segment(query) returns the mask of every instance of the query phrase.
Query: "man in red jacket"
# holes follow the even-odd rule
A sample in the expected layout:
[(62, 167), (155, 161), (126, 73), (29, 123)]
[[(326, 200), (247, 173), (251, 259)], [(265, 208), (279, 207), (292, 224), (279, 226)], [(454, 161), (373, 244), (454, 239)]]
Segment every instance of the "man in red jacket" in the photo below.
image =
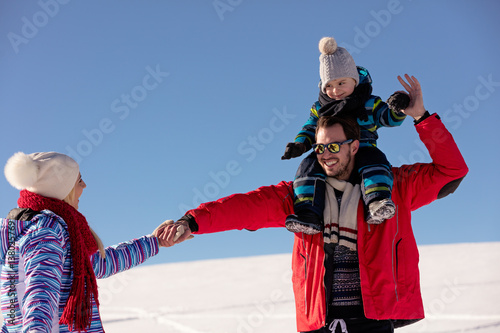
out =
[[(410, 105), (403, 111), (414, 118), (417, 131), (432, 157), (433, 163), (420, 163), (393, 168), (394, 180), (392, 199), (396, 206), (396, 213), (394, 217), (376, 225), (366, 223), (364, 219), (363, 204), (360, 198), (359, 180), (355, 168), (355, 155), (359, 146), (359, 129), (348, 121), (333, 117), (323, 117), (318, 123), (316, 135), (318, 161), (328, 175), (324, 221), (324, 232), (313, 235), (296, 233), (292, 259), (292, 278), (296, 307), (297, 331), (302, 332), (393, 332), (394, 327), (400, 327), (424, 318), (424, 313), (420, 290), (418, 263), (418, 250), (411, 226), (411, 211), (453, 192), (467, 173), (468, 168), (453, 139), (436, 114), (431, 115), (425, 110), (419, 82), (413, 77), (406, 75), (407, 84), (402, 78), (397, 78), (410, 94)], [(179, 221), (166, 227), (160, 237), (162, 245), (169, 246), (187, 239), (191, 233), (210, 233), (235, 229), (247, 229), (254, 230), (267, 227), (284, 227), (286, 216), (293, 213), (293, 199), (292, 182), (282, 182), (276, 185), (263, 187), (245, 194), (236, 194), (201, 205), (196, 209), (188, 211)]]

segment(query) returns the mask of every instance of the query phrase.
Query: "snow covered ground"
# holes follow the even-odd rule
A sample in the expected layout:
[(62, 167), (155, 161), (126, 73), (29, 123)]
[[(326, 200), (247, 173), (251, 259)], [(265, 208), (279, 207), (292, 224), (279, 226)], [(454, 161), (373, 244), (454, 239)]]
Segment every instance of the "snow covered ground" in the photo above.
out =
[[(274, 255), (211, 260), (146, 266), (139, 267), (104, 280), (99, 280), (101, 308), (106, 333), (149, 332), (207, 333), (296, 332), (294, 303), (291, 282), (291, 254)], [(396, 330), (401, 333), (420, 332), (470, 332), (487, 333), (500, 332), (500, 242), (420, 246), (420, 255), (421, 282), (426, 313), (426, 319), (408, 327)], [(168, 258), (168, 249), (163, 248), (159, 255)]]

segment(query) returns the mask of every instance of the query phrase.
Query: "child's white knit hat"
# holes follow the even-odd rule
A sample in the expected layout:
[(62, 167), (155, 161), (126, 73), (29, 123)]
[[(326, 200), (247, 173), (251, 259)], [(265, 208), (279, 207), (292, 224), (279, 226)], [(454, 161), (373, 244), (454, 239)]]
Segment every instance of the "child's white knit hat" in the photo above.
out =
[(12, 186), (20, 190), (24, 189), (42, 196), (62, 200), (69, 194), (75, 185), (79, 174), (79, 164), (70, 157), (66, 155), (54, 152), (41, 152), (28, 155), (22, 152), (16, 152), (7, 162), (4, 169), (4, 173), (7, 180)]
[(321, 53), (319, 58), (320, 62), (320, 70), (319, 70), (321, 81), (321, 88), (322, 92), (325, 92), (325, 86), (329, 81), (344, 77), (353, 78), (356, 82), (356, 86), (359, 82), (359, 76), (356, 65), (353, 58), (346, 49), (338, 46), (334, 38), (330, 37), (323, 37), (319, 43), (319, 49)]

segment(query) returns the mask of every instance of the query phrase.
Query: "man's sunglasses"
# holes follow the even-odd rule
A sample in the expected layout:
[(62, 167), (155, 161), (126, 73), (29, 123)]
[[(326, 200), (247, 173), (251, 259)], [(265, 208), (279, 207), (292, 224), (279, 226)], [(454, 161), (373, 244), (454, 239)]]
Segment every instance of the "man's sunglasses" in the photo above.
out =
[(338, 153), (340, 150), (340, 146), (344, 144), (348, 144), (352, 142), (354, 140), (352, 139), (348, 139), (348, 140), (341, 142), (334, 142), (326, 144), (313, 144), (312, 147), (315, 153), (319, 155), (323, 154), (325, 151), (325, 147), (329, 152), (334, 153)]

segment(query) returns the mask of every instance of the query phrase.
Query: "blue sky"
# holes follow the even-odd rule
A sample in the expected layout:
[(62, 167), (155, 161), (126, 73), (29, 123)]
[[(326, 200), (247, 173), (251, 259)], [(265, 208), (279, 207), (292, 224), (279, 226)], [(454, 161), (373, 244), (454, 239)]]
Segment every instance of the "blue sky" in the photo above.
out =
[[(385, 100), (393, 91), (401, 89), (396, 75), (413, 74), (421, 81), (426, 109), (439, 113), (463, 152), (471, 171), (455, 194), (414, 212), (414, 230), (419, 244), (500, 241), (500, 228), (495, 193), (500, 184), (494, 170), (500, 162), (494, 132), (500, 118), (496, 101), (500, 95), (499, 44), (494, 37), (500, 27), (497, 16), (500, 4), (495, 0), (463, 1), (256, 1), (234, 0), (206, 1), (40, 1), (2, 1), (0, 5), (0, 119), (3, 131), (0, 149), (0, 160), (4, 164), (14, 152), (58, 151), (75, 157), (88, 186), (80, 201), (80, 209), (107, 246), (149, 233), (165, 219), (176, 219), (202, 202), (292, 179), (301, 158), (283, 162), (280, 157), (308, 117), (310, 107), (317, 98), (319, 38), (331, 35), (352, 53), (356, 63), (370, 70), (375, 94)], [(154, 263), (290, 252), (294, 236), (284, 229), (251, 231), (238, 231), (198, 236), (193, 240), (163, 251), (148, 263)], [(379, 144), (393, 165), (430, 160), (419, 142), (410, 118), (399, 128), (381, 129)], [(0, 211), (5, 215), (15, 204), (19, 193), (0, 176)]]

